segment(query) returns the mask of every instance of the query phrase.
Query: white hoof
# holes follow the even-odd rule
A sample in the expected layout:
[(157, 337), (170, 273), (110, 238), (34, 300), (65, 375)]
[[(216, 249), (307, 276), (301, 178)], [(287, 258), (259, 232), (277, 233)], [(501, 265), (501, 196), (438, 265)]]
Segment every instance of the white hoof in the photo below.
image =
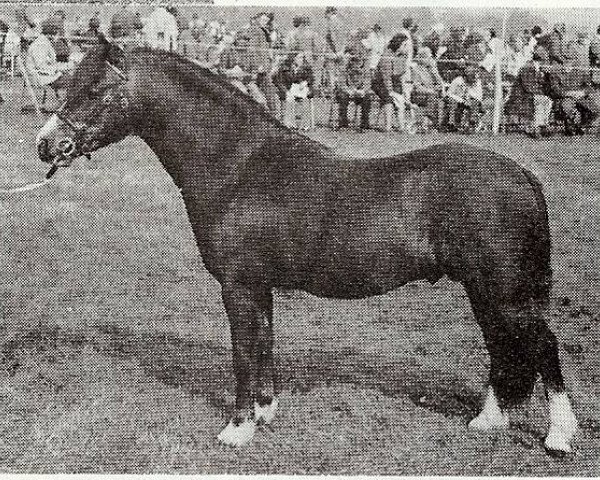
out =
[(266, 424), (270, 424), (274, 418), (278, 407), (278, 399), (274, 397), (272, 401), (269, 405), (261, 406), (255, 402), (254, 406), (255, 420), (257, 423), (260, 419)]
[(488, 431), (494, 429), (503, 429), (507, 428), (509, 424), (509, 420), (508, 415), (500, 413), (498, 415), (490, 416), (484, 411), (479, 415), (475, 418), (468, 424), (468, 428), (471, 429), (481, 431)]
[(558, 429), (551, 429), (548, 435), (545, 440), (544, 445), (546, 449), (551, 452), (568, 454), (572, 452), (571, 440), (573, 435), (564, 432)]
[(469, 423), (468, 427), (475, 430), (486, 431), (493, 429), (503, 429), (508, 427), (509, 423), (509, 419), (508, 414), (504, 413), (500, 408), (492, 388), (489, 386), (487, 395), (483, 409), (481, 413)]
[(248, 444), (253, 438), (256, 428), (256, 423), (252, 420), (247, 420), (237, 426), (231, 420), (229, 423), (220, 433), (217, 438), (223, 444), (234, 447), (239, 447)]
[(565, 392), (558, 393), (548, 390), (550, 417), (550, 425), (549, 432), (544, 444), (546, 449), (559, 454), (563, 453), (567, 454), (572, 452), (571, 442), (578, 429), (578, 425), (577, 420), (572, 410), (570, 402)]

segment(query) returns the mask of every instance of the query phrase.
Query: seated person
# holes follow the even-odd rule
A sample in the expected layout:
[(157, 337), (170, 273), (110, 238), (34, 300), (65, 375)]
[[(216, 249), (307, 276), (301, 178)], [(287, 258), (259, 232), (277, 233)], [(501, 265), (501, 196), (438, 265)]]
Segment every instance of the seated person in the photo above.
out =
[(473, 132), (483, 111), (482, 107), (483, 97), (483, 86), (480, 78), (477, 69), (473, 67), (467, 67), (463, 75), (457, 76), (451, 83), (445, 93), (445, 108), (443, 126), (447, 131), (460, 131), (464, 133)]
[(412, 46), (406, 33), (397, 33), (389, 42), (383, 55), (380, 60), (374, 73), (372, 84), (372, 89), (379, 98), (384, 110), (385, 116), (385, 130), (390, 131), (392, 127), (392, 121), (394, 110), (397, 112), (399, 124), (401, 130), (405, 129), (405, 100), (403, 96), (403, 81), (409, 68), (408, 62), (412, 52)]
[(295, 127), (295, 104), (297, 100), (308, 99), (312, 99), (314, 95), (315, 74), (312, 67), (311, 54), (306, 52), (302, 52), (297, 54), (292, 53), (284, 60), (274, 78), (274, 82), (277, 88), (283, 103), (283, 123), (289, 127)]
[(422, 130), (427, 130), (432, 126), (438, 126), (440, 119), (440, 113), (443, 105), (442, 98), (444, 91), (444, 82), (438, 70), (437, 64), (429, 48), (427, 47), (420, 47), (414, 60), (412, 71), (413, 89), (411, 95), (411, 103), (420, 108), (419, 122)]
[(589, 83), (589, 74), (583, 70), (573, 67), (571, 60), (565, 57), (565, 64), (561, 65), (555, 65), (550, 71), (548, 75), (550, 96), (553, 100), (553, 110), (556, 121), (563, 123), (566, 135), (579, 135), (583, 134), (580, 112), (577, 106), (578, 102), (585, 96)]
[(344, 128), (348, 127), (348, 106), (351, 101), (361, 107), (361, 115), (360, 130), (370, 129), (369, 121), (371, 102), (370, 93), (370, 72), (368, 58), (368, 52), (361, 41), (364, 36), (360, 31), (351, 32), (349, 45), (345, 48), (345, 54), (349, 57), (344, 68), (343, 68), (335, 91), (335, 95), (339, 108), (339, 128)]
[(70, 79), (70, 75), (66, 69), (69, 64), (60, 64), (57, 60), (52, 40), (58, 33), (58, 26), (53, 22), (43, 22), (41, 28), (41, 33), (31, 44), (28, 49), (26, 61), (28, 70), (37, 76), (41, 86), (49, 86), (56, 92), (60, 89), (66, 88)]

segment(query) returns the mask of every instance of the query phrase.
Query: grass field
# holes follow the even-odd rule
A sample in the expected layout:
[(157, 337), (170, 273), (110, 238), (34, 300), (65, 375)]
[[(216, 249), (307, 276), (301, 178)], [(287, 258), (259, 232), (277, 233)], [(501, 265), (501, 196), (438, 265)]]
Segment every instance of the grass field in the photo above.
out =
[[(466, 425), (482, 403), (489, 360), (462, 289), (448, 281), (411, 284), (391, 294), (362, 301), (323, 301), (300, 293), (276, 295), (276, 356), (284, 387), (279, 415), (271, 427), (259, 430), (252, 445), (236, 450), (220, 446), (215, 439), (234, 401), (228, 325), (220, 299), (218, 284), (206, 274), (197, 252), (179, 193), (148, 148), (137, 139), (128, 139), (58, 173), (54, 182), (40, 189), (16, 195), (0, 195), (0, 329), (0, 472), (27, 473), (203, 473), (543, 475), (600, 476), (600, 208), (600, 137), (535, 141), (514, 135), (502, 137), (452, 137), (505, 153), (534, 171), (545, 184), (554, 242), (553, 260), (555, 283), (550, 322), (560, 341), (563, 364), (581, 426), (575, 457), (559, 460), (545, 456), (542, 445), (547, 426), (547, 411), (539, 387), (530, 404), (514, 410), (509, 431), (483, 435), (468, 431)], [(18, 91), (4, 81), (0, 86), (7, 101), (0, 108), (0, 189), (41, 179), (46, 169), (35, 156), (33, 139), (42, 121), (19, 113)], [(441, 135), (410, 136), (372, 131), (361, 135), (320, 130), (310, 135), (343, 152), (365, 157), (399, 152), (449, 139)]]

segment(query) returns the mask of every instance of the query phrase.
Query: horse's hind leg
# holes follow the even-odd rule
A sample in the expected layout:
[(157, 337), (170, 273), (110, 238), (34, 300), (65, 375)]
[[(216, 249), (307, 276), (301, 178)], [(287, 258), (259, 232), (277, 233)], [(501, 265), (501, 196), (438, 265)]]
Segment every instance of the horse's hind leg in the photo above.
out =
[(530, 302), (525, 304), (503, 301), (506, 297), (500, 291), (496, 296), (491, 289), (473, 283), (466, 286), (476, 319), (481, 327), (490, 358), (489, 390), (483, 410), (469, 425), (471, 428), (483, 430), (508, 426), (507, 408), (520, 403), (531, 396), (538, 374), (542, 376), (550, 404), (550, 429), (544, 446), (551, 452), (567, 453), (571, 451), (571, 441), (577, 428), (577, 423), (566, 394), (559, 362), (557, 341), (547, 324), (543, 314), (543, 307)]
[[(272, 309), (272, 297), (269, 289), (257, 289), (238, 284), (223, 284), (222, 289), (222, 296), (230, 324), (233, 353), (233, 365), (236, 382), (236, 396), (235, 415), (218, 437), (221, 442), (233, 446), (240, 446), (252, 441), (256, 427), (256, 409), (263, 403), (262, 407), (267, 409), (273, 404), (273, 396), (270, 404), (265, 404), (266, 397), (260, 377), (261, 364), (269, 365), (272, 373), (272, 352), (268, 352), (272, 345), (272, 333), (265, 325), (271, 325)], [(269, 416), (271, 411), (267, 411), (262, 414)]]

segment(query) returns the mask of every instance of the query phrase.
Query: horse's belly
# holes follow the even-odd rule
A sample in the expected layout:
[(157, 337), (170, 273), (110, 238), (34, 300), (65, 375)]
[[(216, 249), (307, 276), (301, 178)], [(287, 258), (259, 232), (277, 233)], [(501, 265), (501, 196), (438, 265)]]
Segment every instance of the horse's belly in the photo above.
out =
[(378, 216), (369, 222), (365, 222), (358, 228), (342, 228), (332, 231), (330, 237), (325, 241), (321, 250), (311, 261), (311, 272), (308, 290), (315, 295), (345, 298), (357, 298), (384, 293), (414, 280), (425, 279), (436, 282), (441, 276), (429, 238), (419, 226), (405, 219)]

